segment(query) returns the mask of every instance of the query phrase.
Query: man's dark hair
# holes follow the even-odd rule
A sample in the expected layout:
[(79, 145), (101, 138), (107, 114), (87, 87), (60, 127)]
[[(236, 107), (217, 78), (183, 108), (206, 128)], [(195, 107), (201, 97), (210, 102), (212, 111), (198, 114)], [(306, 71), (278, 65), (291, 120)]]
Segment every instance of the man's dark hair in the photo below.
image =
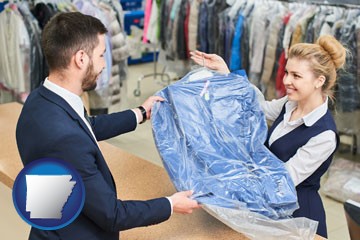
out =
[(42, 45), (45, 57), (47, 61), (50, 70), (56, 70), (65, 69), (69, 64), (72, 56), (79, 50), (84, 50), (91, 58), (94, 48), (99, 44), (98, 35), (107, 33), (107, 29), (98, 19), (88, 15), (85, 15), (79, 12), (70, 12), (68, 13), (60, 13), (54, 16), (46, 25), (42, 34)]

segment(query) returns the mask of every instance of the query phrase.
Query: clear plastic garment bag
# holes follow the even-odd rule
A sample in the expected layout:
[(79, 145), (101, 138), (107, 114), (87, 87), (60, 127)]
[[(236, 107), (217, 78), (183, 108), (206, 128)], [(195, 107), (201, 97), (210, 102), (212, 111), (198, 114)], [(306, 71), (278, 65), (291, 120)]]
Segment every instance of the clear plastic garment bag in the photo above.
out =
[(193, 197), (203, 205), (204, 209), (234, 229), (251, 237), (287, 237), (287, 239), (297, 239), (305, 236), (314, 237), (318, 223), (305, 218), (295, 219), (290, 217), (298, 207), (295, 187), (282, 162), (264, 146), (267, 134), (267, 127), (265, 117), (257, 100), (255, 92), (244, 72), (233, 73), (224, 75), (201, 68), (192, 71), (179, 81), (163, 89), (156, 94), (164, 98), (164, 102), (156, 103), (152, 111), (153, 135), (166, 170), (177, 190), (194, 190)]

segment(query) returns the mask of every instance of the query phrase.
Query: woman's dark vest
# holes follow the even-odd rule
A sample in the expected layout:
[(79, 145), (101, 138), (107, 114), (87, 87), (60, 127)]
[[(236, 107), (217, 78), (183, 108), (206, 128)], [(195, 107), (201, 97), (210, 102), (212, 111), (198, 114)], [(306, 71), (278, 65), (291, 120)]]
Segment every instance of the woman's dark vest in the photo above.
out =
[[(278, 158), (284, 162), (287, 162), (290, 158), (296, 154), (297, 150), (303, 146), (313, 137), (325, 131), (330, 130), (336, 132), (337, 144), (336, 148), (338, 147), (339, 139), (335, 123), (329, 110), (316, 122), (311, 126), (307, 127), (304, 123), (290, 132), (281, 137), (272, 143), (270, 148), (268, 142), (270, 137), (274, 130), (283, 119), (285, 112), (285, 104), (279, 116), (275, 121), (269, 130), (267, 139), (265, 144)], [(327, 170), (332, 160), (335, 150), (329, 157), (316, 171), (296, 187), (299, 205), (299, 209), (293, 213), (293, 217), (306, 217), (315, 220), (319, 222), (317, 233), (323, 237), (327, 237), (325, 213), (321, 199), (318, 193), (320, 186), (320, 179)]]

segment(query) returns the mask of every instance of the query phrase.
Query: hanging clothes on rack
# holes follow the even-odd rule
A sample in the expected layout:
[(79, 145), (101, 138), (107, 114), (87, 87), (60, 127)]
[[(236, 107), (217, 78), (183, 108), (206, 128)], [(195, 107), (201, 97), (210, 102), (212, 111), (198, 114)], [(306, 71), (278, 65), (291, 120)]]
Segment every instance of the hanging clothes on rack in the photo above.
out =
[[(159, 26), (158, 22), (159, 8), (159, 0), (157, 1), (154, 0), (151, 5), (151, 14), (148, 20), (147, 32), (146, 33), (146, 38), (142, 38), (145, 39), (151, 43), (156, 44), (158, 43), (158, 36)], [(145, 32), (144, 30), (144, 34), (145, 36)], [(146, 14), (145, 15), (147, 18)]]
[[(255, 1), (228, 1), (204, 0), (188, 1), (180, 0), (168, 0), (161, 3), (160, 38), (162, 48), (168, 59), (188, 59), (185, 51), (196, 48), (201, 51), (215, 53), (223, 57), (231, 70), (244, 69), (248, 72), (250, 80), (262, 90), (264, 94), (273, 98), (285, 96), (285, 89), (282, 82), (284, 68), (287, 57), (287, 50), (291, 45), (301, 42), (314, 42), (320, 35), (327, 34), (335, 35), (338, 40), (345, 34), (345, 29), (339, 27), (349, 23), (345, 18), (354, 6), (343, 4), (330, 4), (318, 1), (313, 5), (310, 0), (305, 3), (300, 3), (293, 1), (277, 1), (273, 0)], [(191, 15), (190, 22), (184, 21), (189, 13)], [(197, 19), (197, 25), (193, 22), (192, 18)], [(197, 18), (192, 17), (198, 12)], [(360, 10), (360, 6), (353, 11)], [(194, 35), (194, 29), (198, 32)], [(170, 12), (170, 16), (165, 15)], [(197, 39), (194, 43), (195, 35)]]
[(285, 7), (281, 4), (279, 2), (275, 2), (273, 6), (274, 11), (271, 12), (274, 14), (268, 15), (267, 23), (269, 24), (268, 29), (268, 39), (265, 48), (263, 65), (262, 74), (260, 80), (261, 84), (262, 82), (263, 93), (266, 93), (268, 97), (276, 98), (275, 91), (275, 86), (274, 81), (270, 81), (272, 79), (276, 61), (279, 57), (277, 54), (277, 48), (279, 40), (279, 35), (284, 26), (282, 19), (286, 11)]
[(109, 106), (119, 103), (121, 100), (121, 80), (126, 80), (126, 73), (120, 71), (119, 65), (125, 66), (127, 59), (129, 56), (129, 48), (126, 42), (126, 35), (123, 28), (121, 24), (118, 20), (117, 15), (112, 5), (105, 1), (100, 1), (98, 5), (101, 11), (104, 12), (106, 17), (109, 24), (108, 28), (109, 34), (111, 54), (112, 59), (110, 69), (119, 70), (117, 71), (109, 71), (110, 75), (109, 87), (110, 91), (109, 96), (110, 99)]
[(359, 29), (360, 17), (360, 10), (353, 10), (349, 11), (344, 25), (341, 30), (341, 35), (340, 40), (347, 45), (348, 50), (352, 53), (352, 56), (348, 56), (346, 60), (346, 68), (340, 71), (339, 75), (338, 86), (338, 101), (342, 111), (347, 112), (351, 112), (357, 109), (360, 109), (360, 98), (359, 81), (360, 76), (357, 73), (357, 63), (359, 58), (356, 54), (357, 52), (357, 48), (356, 29)]
[(48, 69), (47, 71), (47, 66), (43, 55), (40, 41), (41, 39), (41, 30), (37, 21), (32, 14), (30, 10), (28, 2), (22, 1), (17, 4), (19, 11), (22, 16), (30, 38), (30, 64), (31, 68), (30, 73), (30, 89), (31, 91), (38, 87), (43, 80), (44, 80), (47, 75)]
[(147, 35), (148, 29), (151, 13), (152, 6), (153, 2), (153, 0), (145, 0), (145, 5), (144, 22), (143, 39), (143, 43), (147, 43), (148, 42)]
[(0, 55), (0, 88), (4, 91), (10, 92), (14, 99), (8, 99), (24, 102), (29, 94), (31, 89), (30, 85), (30, 72), (31, 68), (30, 63), (30, 38), (20, 12), (15, 4), (9, 4), (0, 14), (0, 41), (2, 52)]
[(195, 0), (191, 2), (190, 7), (188, 27), (188, 47), (190, 51), (195, 51), (197, 48), (198, 50), (197, 41), (198, 24), (199, 8), (200, 2), (197, 0)]
[[(0, 57), (0, 88), (7, 93), (6, 98), (2, 98), (1, 102), (17, 101), (24, 102), (30, 91), (38, 87), (48, 74), (48, 70), (46, 62), (41, 50), (41, 31), (49, 20), (53, 16), (58, 12), (78, 11), (79, 9), (69, 1), (50, 0), (45, 2), (16, 2), (12, 4), (8, 4), (5, 10), (0, 13), (1, 24), (0, 35), (0, 39), (3, 51)], [(118, 1), (112, 0), (95, 0), (91, 2), (78, 0), (73, 2), (90, 13), (99, 16), (105, 24), (109, 31), (108, 37), (106, 43), (108, 51), (105, 52), (106, 63), (106, 67), (98, 81), (98, 87), (94, 94), (90, 93), (91, 113), (94, 114), (106, 112), (109, 107), (120, 102), (120, 88), (127, 75), (127, 59), (129, 55), (124, 32), (122, 7)], [(96, 7), (91, 7), (96, 3)], [(11, 27), (7, 26), (11, 22)]]

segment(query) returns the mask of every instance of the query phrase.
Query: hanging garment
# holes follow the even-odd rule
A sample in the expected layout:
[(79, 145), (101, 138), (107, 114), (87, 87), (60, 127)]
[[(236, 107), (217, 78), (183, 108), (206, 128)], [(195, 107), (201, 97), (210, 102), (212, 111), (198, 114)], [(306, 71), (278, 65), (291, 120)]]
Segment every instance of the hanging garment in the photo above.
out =
[(30, 71), (31, 67), (30, 58), (30, 38), (23, 20), (15, 5), (12, 5), (4, 11), (0, 13), (0, 44), (1, 48), (0, 63), (0, 86), (4, 86), (4, 88), (13, 92), (20, 101), (24, 102), (30, 91)]
[(170, 46), (172, 50), (171, 50), (177, 58), (177, 53), (178, 45), (177, 47), (178, 41), (178, 30), (179, 26), (178, 22), (180, 17), (180, 14), (179, 16), (181, 1), (183, 0), (174, 0), (174, 4), (172, 6), (170, 17), (172, 21), (172, 27), (170, 30), (170, 31), (172, 34), (171, 41), (171, 45), (168, 46)]
[(207, 6), (205, 1), (202, 1), (200, 4), (199, 8), (198, 27), (198, 40), (199, 50), (203, 52), (208, 52), (208, 43), (209, 39), (207, 39), (207, 30), (208, 20), (207, 22), (208, 16)]
[(151, 43), (157, 44), (158, 42), (158, 38), (157, 34), (158, 30), (158, 20), (159, 16), (158, 5), (157, 1), (153, 1), (151, 6), (151, 10), (150, 17), (149, 17), (147, 30), (146, 37), (147, 41), (148, 41)]
[(208, 50), (211, 54), (216, 52), (217, 45), (219, 44), (218, 40), (219, 34), (219, 30), (218, 26), (219, 20), (219, 13), (226, 9), (228, 6), (226, 2), (227, 1), (219, 0), (211, 0), (207, 1), (207, 13), (208, 11), (207, 18), (207, 32), (208, 46)]
[(150, 19), (151, 13), (152, 4), (152, 0), (146, 0), (145, 6), (144, 21), (143, 39), (143, 43), (147, 43), (148, 39), (147, 40), (147, 35), (148, 27)]
[(357, 76), (357, 63), (358, 57), (356, 53), (357, 52), (356, 31), (356, 23), (357, 23), (354, 19), (360, 18), (360, 10), (353, 10), (348, 12), (348, 15), (344, 25), (341, 31), (341, 36), (340, 41), (345, 44), (351, 53), (353, 53), (352, 55), (348, 54), (346, 59), (346, 63), (345, 70), (341, 69), (338, 76), (338, 89), (337, 93), (339, 97), (338, 98), (338, 105), (342, 111), (347, 112), (352, 112), (360, 108), (360, 90), (357, 83), (359, 76)]
[(162, 158), (165, 167), (177, 190), (194, 189), (194, 198), (201, 203), (239, 209), (246, 209), (274, 219), (281, 219), (291, 215), (297, 207), (297, 200), (295, 188), (282, 162), (271, 153), (264, 145), (267, 134), (267, 127), (264, 115), (257, 101), (256, 93), (246, 77), (234, 74), (223, 75), (205, 70), (196, 70), (191, 72), (181, 80), (156, 93), (166, 100), (155, 105), (152, 111), (153, 132), (157, 148)]
[(177, 34), (176, 42), (175, 40), (176, 46), (176, 50), (178, 59), (183, 60), (187, 59), (188, 52), (187, 51), (186, 47), (185, 28), (185, 21), (187, 13), (187, 5), (188, 1), (186, 0), (182, 0), (179, 7), (178, 17), (176, 29), (177, 31), (176, 36)]
[(168, 27), (170, 23), (170, 10), (172, 6), (173, 0), (167, 1), (166, 2), (165, 0), (161, 2), (160, 15), (161, 15), (160, 20), (160, 36), (161, 48), (163, 49), (167, 49), (168, 47), (168, 39), (170, 34), (168, 30)]
[(197, 43), (196, 43), (198, 27), (199, 5), (199, 1), (196, 0), (191, 2), (190, 11), (189, 21), (188, 26), (188, 47), (190, 51), (193, 51), (197, 49)]
[(242, 65), (242, 61), (241, 56), (242, 58), (241, 49), (241, 42), (243, 25), (244, 19), (244, 17), (241, 13), (238, 17), (235, 29), (234, 38), (232, 44), (231, 50), (230, 67), (230, 71), (238, 70), (241, 69)]
[(359, 19), (359, 25), (357, 29), (356, 30), (356, 38), (357, 54), (358, 57), (357, 62), (357, 86), (359, 93), (360, 91), (360, 17)]
[(20, 12), (22, 16), (28, 32), (30, 39), (30, 64), (31, 68), (30, 73), (30, 91), (31, 91), (38, 87), (40, 84), (46, 77), (44, 74), (44, 58), (40, 42), (41, 36), (41, 32), (38, 21), (34, 17), (30, 11), (28, 2), (21, 2), (17, 4)]
[(256, 86), (261, 88), (260, 85), (261, 71), (262, 71), (264, 55), (269, 33), (267, 15), (264, 15), (264, 12), (269, 12), (270, 15), (273, 8), (273, 4), (270, 5), (267, 1), (266, 4), (260, 4), (254, 9), (252, 23), (251, 21), (250, 29), (251, 29), (249, 38), (250, 50), (249, 54), (250, 60), (249, 59), (250, 65), (249, 78), (252, 83)]
[[(276, 77), (276, 94), (278, 98), (285, 96), (286, 92), (285, 86), (284, 86), (283, 82), (283, 78), (285, 74), (286, 62), (287, 62), (286, 57), (285, 49), (283, 48), (281, 51), (281, 53), (278, 61), (278, 65)], [(284, 15), (283, 22), (285, 27), (284, 32), (286, 31), (286, 27), (289, 21), (292, 14), (290, 13), (288, 13), (285, 17)]]
[[(230, 9), (225, 9), (224, 11), (219, 13), (219, 29), (218, 46), (217, 44), (215, 53), (222, 57), (225, 61), (225, 53), (226, 43), (225, 38), (226, 34), (225, 34), (227, 23), (227, 14), (229, 10)], [(198, 44), (200, 41), (200, 39), (198, 39)], [(199, 35), (198, 38), (200, 38)]]
[(306, 8), (305, 13), (298, 21), (296, 25), (292, 34), (290, 47), (291, 46), (295, 44), (304, 42), (305, 31), (310, 20), (312, 19), (316, 12), (316, 7), (311, 5), (307, 7)]
[(189, 27), (190, 9), (190, 4), (187, 0), (186, 7), (186, 11), (184, 23), (184, 29), (185, 47), (185, 51), (186, 59), (189, 59), (190, 57), (189, 40)]
[(46, 4), (42, 2), (40, 2), (36, 4), (35, 7), (31, 9), (31, 11), (34, 16), (38, 21), (41, 29), (43, 29), (48, 21), (56, 14), (56, 11), (53, 10), (51, 6), (51, 4)]
[(283, 23), (282, 20), (283, 15), (284, 17), (285, 9), (282, 4), (276, 3), (276, 13), (269, 16), (269, 21), (271, 17), (271, 21), (269, 22), (268, 33), (268, 42), (267, 40), (264, 56), (263, 68), (262, 72), (261, 81), (260, 81), (263, 85), (264, 86), (268, 85), (272, 75), (274, 67), (276, 56), (276, 51), (278, 43), (279, 35), (279, 33), (282, 28)]
[(278, 98), (282, 97), (286, 95), (286, 91), (285, 87), (283, 83), (283, 79), (285, 75), (285, 70), (287, 61), (285, 57), (285, 53), (284, 49), (281, 53), (278, 63), (279, 63), (276, 80), (276, 94)]

